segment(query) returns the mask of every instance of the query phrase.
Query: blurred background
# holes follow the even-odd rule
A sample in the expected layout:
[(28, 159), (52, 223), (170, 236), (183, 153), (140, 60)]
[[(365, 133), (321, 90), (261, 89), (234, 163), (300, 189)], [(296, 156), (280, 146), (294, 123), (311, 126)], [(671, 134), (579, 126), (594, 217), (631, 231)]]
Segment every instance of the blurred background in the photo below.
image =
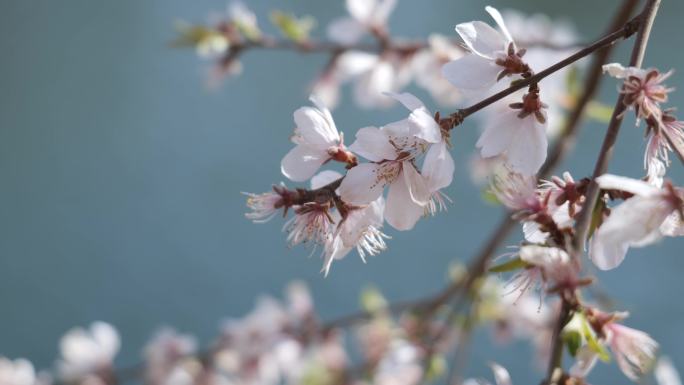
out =
[[(469, 177), (468, 164), (478, 134), (473, 121), (458, 129), (452, 137), (457, 168), (454, 184), (445, 192), (454, 200), (447, 213), (420, 222), (414, 231), (399, 233), (388, 228), (390, 248), (364, 265), (354, 253), (335, 264), (329, 277), (320, 275), (321, 261), (306, 248), (287, 249), (279, 218), (260, 226), (246, 221), (243, 191), (262, 192), (281, 180), (279, 161), (291, 147), (292, 111), (307, 103), (308, 86), (326, 60), (325, 55), (302, 55), (284, 52), (253, 52), (243, 57), (244, 73), (212, 91), (205, 86), (205, 65), (192, 50), (170, 50), (168, 43), (175, 37), (174, 22), (180, 19), (202, 23), (211, 11), (224, 12), (226, 3), (216, 0), (171, 0), (67, 1), (5, 1), (0, 14), (0, 89), (0, 306), (0, 355), (30, 358), (38, 368), (52, 368), (60, 336), (71, 327), (100, 319), (114, 324), (123, 336), (123, 349), (116, 362), (123, 367), (139, 360), (141, 347), (157, 328), (165, 324), (195, 335), (205, 344), (216, 334), (221, 320), (246, 314), (260, 294), (278, 295), (292, 279), (308, 283), (324, 320), (357, 310), (360, 290), (372, 283), (392, 300), (417, 298), (444, 286), (449, 263), (469, 260), (498, 221), (502, 210), (484, 202)], [(598, 274), (601, 289), (614, 298), (619, 308), (633, 312), (626, 324), (649, 332), (680, 369), (684, 369), (684, 309), (678, 296), (684, 289), (682, 239), (669, 239), (646, 249), (633, 249), (619, 270)], [(486, 18), (484, 2), (473, 0), (403, 0), (389, 22), (394, 35), (418, 38), (437, 32), (452, 36), (455, 23)], [(488, 3), (503, 9), (513, 7), (527, 13), (541, 12), (573, 23), (584, 42), (601, 35), (620, 1), (492, 1)], [(494, 360), (509, 368), (515, 383), (537, 383), (541, 377), (530, 362), (531, 353), (526, 343), (499, 347), (484, 330), (477, 335), (468, 375), (491, 377), (485, 363)], [(645, 64), (667, 70), (684, 68), (684, 55), (678, 47), (684, 2), (664, 0), (654, 29)], [(313, 36), (322, 36), (328, 21), (345, 13), (343, 1), (291, 0), (248, 0), (268, 32), (267, 14), (273, 8), (314, 15), (320, 24)], [(625, 120), (610, 171), (636, 177), (643, 176), (643, 128), (634, 128), (632, 117)], [(358, 110), (345, 88), (341, 104), (333, 113), (339, 128), (352, 134), (358, 127), (400, 119), (404, 113), (400, 106), (384, 111)], [(563, 166), (579, 178), (590, 174), (606, 126), (596, 123), (584, 124), (576, 151)], [(591, 380), (595, 383), (629, 383), (614, 365), (599, 364)], [(603, 85), (601, 99), (612, 106), (617, 82), (608, 78)], [(675, 159), (668, 175), (678, 184), (684, 183), (682, 168)], [(614, 60), (626, 63), (631, 44), (621, 44)], [(684, 105), (684, 93), (672, 93), (671, 106)], [(678, 88), (684, 78), (677, 72), (667, 83)], [(522, 237), (517, 229), (508, 242), (515, 245)]]

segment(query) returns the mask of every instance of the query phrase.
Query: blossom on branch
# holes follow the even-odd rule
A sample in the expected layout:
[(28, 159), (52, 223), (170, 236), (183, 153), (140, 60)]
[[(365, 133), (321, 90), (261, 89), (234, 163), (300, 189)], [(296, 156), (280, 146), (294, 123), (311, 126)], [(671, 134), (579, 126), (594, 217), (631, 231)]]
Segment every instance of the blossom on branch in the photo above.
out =
[(505, 24), (502, 15), (494, 8), (489, 6), (485, 8), (498, 25), (498, 31), (482, 21), (474, 21), (457, 25), (456, 30), (467, 46), (471, 53), (444, 65), (442, 72), (445, 78), (460, 90), (475, 92), (486, 90), (502, 78), (513, 75), (531, 76), (531, 71), (528, 65), (522, 60), (525, 50), (518, 50)]
[(670, 71), (662, 73), (655, 69), (644, 69), (633, 67), (624, 67), (617, 63), (611, 63), (603, 66), (604, 72), (616, 78), (624, 80), (620, 93), (624, 94), (624, 104), (629, 108), (634, 109), (637, 117), (637, 124), (641, 118), (646, 119), (652, 116), (659, 119), (661, 115), (660, 104), (667, 101), (668, 95), (673, 89), (661, 84), (674, 73)]
[(300, 182), (305, 181), (312, 177), (323, 164), (331, 160), (337, 161), (351, 166), (356, 164), (356, 157), (345, 146), (343, 142), (343, 135), (339, 133), (329, 110), (314, 98), (310, 99), (316, 107), (303, 107), (294, 112), (294, 118), (296, 125), (291, 141), (297, 145), (281, 160), (281, 172), (291, 180)]
[(81, 380), (88, 376), (101, 374), (111, 371), (114, 358), (120, 349), (120, 337), (117, 331), (112, 325), (102, 322), (94, 322), (89, 329), (75, 328), (69, 331), (60, 341), (60, 348), (61, 358), (57, 364), (61, 377), (67, 381), (76, 381)]
[(607, 174), (595, 179), (601, 189), (622, 191), (635, 195), (612, 210), (610, 216), (596, 229), (590, 243), (589, 256), (597, 267), (603, 270), (613, 269), (620, 265), (624, 259), (629, 247), (641, 247), (651, 244), (666, 235), (673, 236), (682, 234), (681, 222), (682, 200), (682, 191), (668, 183), (664, 188), (657, 188), (643, 181)]
[(331, 40), (344, 44), (351, 45), (360, 41), (363, 36), (368, 33), (375, 34), (384, 34), (386, 29), (386, 23), (397, 2), (396, 0), (346, 0), (346, 7), (351, 17), (344, 17), (334, 20), (328, 27), (328, 35)]

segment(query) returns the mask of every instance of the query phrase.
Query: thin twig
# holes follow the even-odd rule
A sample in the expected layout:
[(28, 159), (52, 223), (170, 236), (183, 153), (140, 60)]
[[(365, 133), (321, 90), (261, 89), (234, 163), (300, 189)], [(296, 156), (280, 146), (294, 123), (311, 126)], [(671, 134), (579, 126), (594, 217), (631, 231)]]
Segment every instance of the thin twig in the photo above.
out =
[[(595, 166), (591, 182), (588, 189), (585, 202), (581, 211), (575, 227), (575, 236), (573, 248), (575, 254), (580, 254), (586, 242), (591, 221), (592, 213), (598, 199), (599, 191), (599, 186), (594, 180), (606, 172), (610, 161), (626, 108), (624, 101), (624, 94), (621, 93), (618, 98)], [(645, 51), (652, 26), (660, 4), (660, 0), (649, 0), (645, 9), (639, 17), (642, 21), (631, 56), (629, 65), (635, 67), (641, 67), (644, 57)]]

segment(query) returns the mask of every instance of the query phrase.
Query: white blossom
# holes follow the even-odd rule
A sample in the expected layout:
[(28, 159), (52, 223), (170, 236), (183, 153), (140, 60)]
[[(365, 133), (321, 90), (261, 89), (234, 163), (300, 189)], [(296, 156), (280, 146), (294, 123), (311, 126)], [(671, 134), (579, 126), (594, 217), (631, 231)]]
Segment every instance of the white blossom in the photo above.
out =
[(346, 8), (350, 15), (349, 17), (344, 17), (334, 20), (328, 27), (328, 36), (334, 41), (344, 44), (351, 45), (356, 43), (367, 33), (381, 33), (385, 30), (385, 26), (390, 15), (396, 5), (397, 0), (346, 0)]
[(629, 378), (635, 381), (639, 380), (643, 375), (653, 369), (655, 363), (658, 345), (649, 335), (641, 331), (627, 327), (617, 323), (610, 323), (603, 327), (607, 336), (606, 338), (616, 358), (617, 364), (625, 375)]
[(438, 34), (431, 34), (428, 39), (428, 47), (415, 54), (411, 62), (414, 78), (417, 85), (427, 90), (435, 101), (445, 106), (454, 106), (463, 99), (463, 95), (448, 82), (443, 75), (441, 69), (447, 62), (461, 58), (464, 54), (464, 50), (459, 46), (455, 44), (446, 37)]
[(118, 352), (120, 347), (120, 338), (116, 329), (109, 324), (97, 321), (91, 324), (90, 329), (78, 328), (74, 328), (61, 338), (59, 346), (60, 346), (61, 359), (58, 363), (58, 367), (62, 377), (67, 380), (75, 380), (94, 373), (111, 368), (114, 358)]
[(312, 177), (324, 162), (335, 160), (342, 162), (355, 162), (355, 158), (344, 146), (342, 136), (338, 131), (329, 110), (312, 97), (311, 100), (315, 107), (303, 107), (294, 112), (296, 126), (292, 140), (296, 145), (283, 159), (281, 163), (281, 171), (285, 176), (294, 181), (305, 181)]
[(33, 365), (28, 360), (19, 358), (20, 359), (11, 360), (4, 357), (0, 357), (0, 384), (5, 385), (36, 385), (37, 381), (36, 374)]
[(674, 228), (661, 227), (666, 223), (671, 216), (678, 216), (681, 208), (681, 193), (676, 188), (657, 188), (642, 181), (606, 174), (596, 179), (600, 187), (604, 189), (613, 189), (627, 192), (635, 195), (612, 210), (611, 214), (595, 232), (591, 240), (589, 254), (595, 265), (602, 270), (609, 270), (617, 267), (623, 260), (630, 246), (638, 247), (650, 244), (660, 239), (663, 235), (676, 234), (678, 230)]
[(658, 385), (683, 385), (679, 374), (672, 362), (668, 357), (660, 357), (657, 362), (655, 367), (654, 372), (656, 379)]
[(507, 74), (508, 69), (505, 65), (512, 63), (523, 65), (515, 48), (515, 44), (506, 26), (500, 13), (495, 8), (487, 6), (486, 10), (497, 23), (499, 31), (484, 22), (480, 21), (474, 21), (457, 25), (456, 30), (467, 46), (471, 53), (448, 63), (443, 66), (442, 72), (445, 78), (460, 90), (480, 92), (494, 85), (502, 74)]

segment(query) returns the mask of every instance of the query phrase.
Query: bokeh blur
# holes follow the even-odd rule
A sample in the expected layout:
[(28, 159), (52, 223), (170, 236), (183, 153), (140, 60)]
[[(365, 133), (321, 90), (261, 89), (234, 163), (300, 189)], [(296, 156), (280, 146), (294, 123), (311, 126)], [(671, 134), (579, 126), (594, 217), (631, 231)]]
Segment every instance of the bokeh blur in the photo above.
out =
[[(204, 22), (211, 11), (223, 12), (227, 4), (219, 0), (170, 0), (66, 1), (5, 1), (0, 12), (0, 261), (0, 355), (30, 358), (38, 368), (52, 368), (59, 338), (69, 328), (103, 319), (121, 330), (124, 345), (116, 363), (123, 366), (139, 361), (141, 347), (159, 326), (167, 325), (198, 336), (203, 344), (215, 335), (221, 319), (246, 313), (260, 293), (279, 295), (288, 282), (299, 279), (309, 284), (323, 318), (330, 319), (358, 309), (358, 294), (372, 283), (391, 300), (411, 299), (436, 291), (444, 285), (449, 264), (468, 261), (499, 220), (502, 210), (482, 201), (480, 188), (471, 183), (468, 166), (478, 134), (475, 122), (466, 122), (453, 136), (456, 179), (446, 193), (454, 200), (447, 213), (420, 222), (414, 231), (400, 233), (389, 229), (389, 250), (363, 264), (354, 253), (336, 264), (327, 279), (320, 274), (321, 261), (306, 248), (287, 249), (278, 219), (260, 226), (246, 221), (244, 191), (259, 192), (284, 179), (279, 170), (280, 159), (289, 149), (293, 110), (307, 103), (308, 86), (327, 59), (324, 55), (258, 51), (243, 57), (244, 73), (213, 90), (206, 88), (205, 73), (209, 64), (200, 60), (192, 50), (170, 49), (176, 19)], [(596, 272), (601, 289), (632, 315), (626, 324), (649, 332), (680, 369), (684, 369), (684, 309), (680, 295), (684, 291), (682, 239), (666, 239), (653, 247), (631, 250), (626, 262), (613, 272)], [(394, 35), (418, 38), (437, 32), (452, 36), (455, 23), (484, 18), (484, 2), (475, 0), (402, 0), (389, 22)], [(620, 0), (576, 1), (492, 0), (491, 5), (568, 20), (574, 24), (583, 42), (601, 35)], [(468, 375), (490, 377), (487, 361), (496, 361), (509, 368), (515, 383), (538, 383), (542, 375), (534, 370), (528, 344), (496, 345), (485, 330), (476, 335)], [(681, 37), (684, 1), (663, 0), (644, 64), (664, 69), (684, 70)], [(343, 1), (289, 0), (249, 0), (264, 26), (271, 8), (313, 15), (320, 23), (314, 34), (321, 37), (328, 21), (345, 13)], [(631, 118), (625, 121), (610, 171), (639, 178), (643, 172), (643, 128), (635, 128)], [(404, 112), (400, 106), (381, 111), (359, 110), (346, 90), (334, 115), (339, 128), (351, 135), (357, 128), (400, 119)], [(583, 125), (575, 153), (561, 166), (579, 177), (590, 174), (606, 126), (588, 121)], [(592, 376), (593, 383), (628, 383), (615, 366), (600, 364)], [(606, 78), (600, 99), (612, 105), (617, 82)], [(678, 184), (684, 183), (683, 167), (675, 159), (668, 175)], [(630, 44), (620, 44), (614, 59), (626, 63)], [(670, 105), (684, 106), (684, 93), (673, 92)], [(668, 82), (679, 89), (684, 79), (680, 70)], [(516, 244), (522, 237), (517, 229), (507, 243)]]

